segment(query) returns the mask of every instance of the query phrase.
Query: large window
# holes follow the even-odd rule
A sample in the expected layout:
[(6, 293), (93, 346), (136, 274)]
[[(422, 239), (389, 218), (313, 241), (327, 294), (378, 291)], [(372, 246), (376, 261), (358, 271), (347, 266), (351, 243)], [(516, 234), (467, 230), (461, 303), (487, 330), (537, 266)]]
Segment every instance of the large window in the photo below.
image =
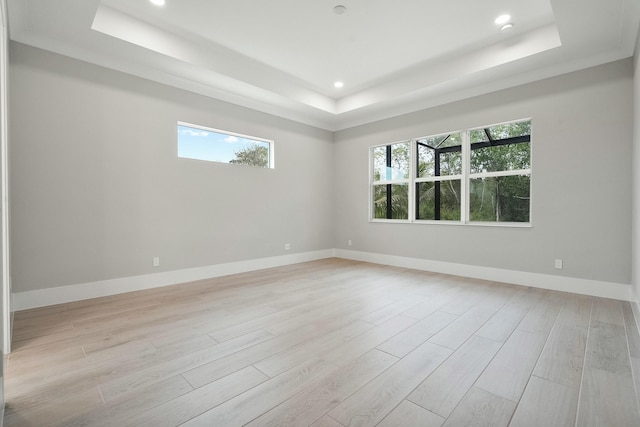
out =
[(184, 158), (268, 168), (274, 168), (273, 149), (273, 141), (204, 127), (185, 123), (178, 122), (177, 130), (178, 140), (178, 156)]
[(460, 223), (503, 223), (530, 224), (531, 132), (531, 120), (526, 120), (462, 131), (458, 131), (371, 148), (372, 168), (372, 220), (439, 221), (454, 221)]

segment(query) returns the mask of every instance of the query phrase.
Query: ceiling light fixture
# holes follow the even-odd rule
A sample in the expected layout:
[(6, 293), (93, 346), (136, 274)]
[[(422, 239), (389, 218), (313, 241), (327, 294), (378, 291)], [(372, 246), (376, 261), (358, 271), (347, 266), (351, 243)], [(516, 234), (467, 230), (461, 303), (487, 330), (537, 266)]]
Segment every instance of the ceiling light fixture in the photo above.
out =
[(344, 5), (338, 5), (334, 7), (333, 10), (335, 14), (341, 15), (345, 13), (347, 9)]
[(165, 0), (150, 0), (151, 3), (157, 6), (164, 6), (165, 4)]
[(496, 25), (501, 25), (505, 24), (511, 20), (511, 16), (508, 14), (504, 14), (499, 16), (494, 20), (494, 21)]
[(337, 81), (334, 83), (334, 87), (337, 88), (342, 88), (344, 87), (344, 83), (341, 81)]
[(513, 23), (509, 23), (504, 25), (500, 28), (501, 33), (502, 32), (507, 31), (512, 29), (514, 26), (514, 24)]

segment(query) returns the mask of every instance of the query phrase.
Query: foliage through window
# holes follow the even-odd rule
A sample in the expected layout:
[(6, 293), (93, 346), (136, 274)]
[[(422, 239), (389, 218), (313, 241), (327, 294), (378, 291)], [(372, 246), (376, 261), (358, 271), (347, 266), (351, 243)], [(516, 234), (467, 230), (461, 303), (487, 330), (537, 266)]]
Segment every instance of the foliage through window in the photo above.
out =
[(374, 218), (408, 219), (408, 206), (409, 168), (409, 143), (400, 143), (379, 147), (373, 148), (374, 170), (374, 183), (373, 187), (374, 199)]
[(490, 223), (530, 223), (531, 153), (530, 149), (531, 129), (531, 120), (521, 121), (426, 137), (372, 148), (372, 219), (408, 220), (413, 221), (452, 221)]
[(273, 168), (273, 141), (204, 127), (185, 123), (178, 122), (177, 130), (178, 140), (178, 157), (185, 158), (242, 165), (255, 166), (265, 168)]

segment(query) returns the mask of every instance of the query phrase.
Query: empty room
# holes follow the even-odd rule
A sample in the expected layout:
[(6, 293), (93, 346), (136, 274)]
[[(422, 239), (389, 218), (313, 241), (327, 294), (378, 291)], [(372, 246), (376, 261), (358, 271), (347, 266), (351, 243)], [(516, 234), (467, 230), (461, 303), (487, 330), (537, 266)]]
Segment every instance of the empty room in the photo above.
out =
[(0, 0), (0, 296), (1, 318), (0, 426), (447, 426), (640, 426), (640, 0), (410, 0), (396, 3), (387, 0)]

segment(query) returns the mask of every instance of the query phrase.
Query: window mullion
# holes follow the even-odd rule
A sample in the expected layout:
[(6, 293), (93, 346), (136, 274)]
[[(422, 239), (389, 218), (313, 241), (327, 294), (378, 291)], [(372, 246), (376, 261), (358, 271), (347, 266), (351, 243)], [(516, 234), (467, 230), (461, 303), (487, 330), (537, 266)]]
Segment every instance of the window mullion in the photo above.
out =
[(495, 177), (508, 176), (531, 175), (531, 169), (523, 169), (519, 170), (509, 170), (490, 172), (474, 173), (469, 175), (469, 179), (480, 178), (486, 178)]
[[(441, 180), (434, 181), (434, 219), (438, 221), (441, 220)], [(437, 178), (441, 176), (440, 158), (441, 153), (437, 147), (434, 151), (434, 174)]]
[(416, 140), (410, 140), (409, 155), (409, 169), (408, 196), (408, 218), (410, 222), (414, 222), (416, 217), (415, 208), (416, 204), (415, 193), (416, 195), (415, 186), (415, 181), (417, 173), (417, 163), (418, 159), (417, 150), (417, 145)]
[[(392, 216), (392, 184), (386, 184), (386, 218), (391, 220)], [(386, 174), (387, 181), (391, 179), (392, 154), (392, 146), (388, 145), (386, 148)]]
[(470, 185), (469, 181), (470, 167), (470, 131), (464, 131), (462, 138), (462, 166), (461, 189), (462, 196), (461, 197), (461, 222), (465, 223), (469, 223), (469, 214), (470, 196), (469, 191)]
[(437, 177), (431, 177), (417, 178), (414, 180), (416, 183), (427, 182), (434, 182), (438, 181), (442, 182), (450, 180), (459, 180), (463, 178), (463, 177), (462, 173), (458, 175), (445, 175)]

